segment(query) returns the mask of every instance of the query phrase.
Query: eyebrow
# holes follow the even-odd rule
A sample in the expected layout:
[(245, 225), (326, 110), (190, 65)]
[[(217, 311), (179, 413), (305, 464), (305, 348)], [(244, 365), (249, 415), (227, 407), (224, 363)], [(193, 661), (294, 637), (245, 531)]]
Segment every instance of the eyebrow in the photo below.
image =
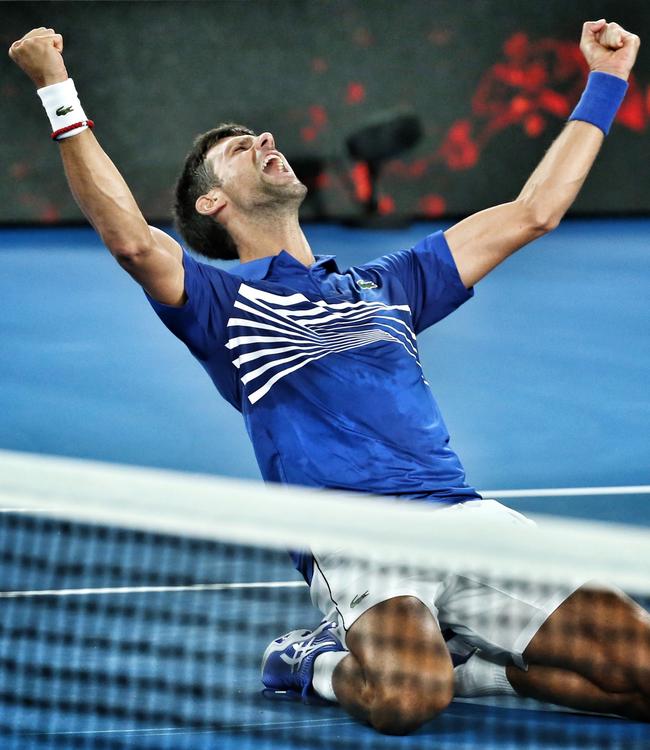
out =
[(246, 134), (239, 136), (235, 136), (231, 142), (226, 149), (226, 153), (229, 157), (236, 146), (242, 142), (242, 139), (253, 138), (253, 136)]

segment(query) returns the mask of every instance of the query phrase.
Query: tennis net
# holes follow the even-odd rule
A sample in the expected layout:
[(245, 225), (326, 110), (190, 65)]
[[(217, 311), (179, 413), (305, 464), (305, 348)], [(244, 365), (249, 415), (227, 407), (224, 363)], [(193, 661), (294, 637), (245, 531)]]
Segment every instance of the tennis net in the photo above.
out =
[[(309, 589), (291, 565), (286, 549), (315, 549), (320, 559), (335, 558), (351, 581), (360, 578), (369, 589), (380, 582), (388, 591), (396, 580), (445, 580), (451, 575), (539, 594), (592, 578), (619, 586), (646, 608), (650, 605), (650, 532), (647, 528), (545, 518), (533, 534), (503, 534), (503, 525), (480, 517), (438, 512), (428, 505), (224, 480), (204, 476), (0, 452), (0, 748), (161, 748), (183, 750), (210, 748), (494, 748), (650, 748), (649, 725), (628, 720), (549, 712), (537, 702), (514, 698), (457, 702), (408, 738), (383, 735), (348, 716), (339, 706), (266, 699), (262, 694), (259, 663), (269, 641), (292, 629), (316, 627), (322, 615), (310, 603)], [(488, 628), (506, 627), (503, 612), (484, 611)], [(611, 638), (627, 638), (627, 633), (618, 633), (612, 623)], [(392, 637), (383, 633), (382, 647)]]

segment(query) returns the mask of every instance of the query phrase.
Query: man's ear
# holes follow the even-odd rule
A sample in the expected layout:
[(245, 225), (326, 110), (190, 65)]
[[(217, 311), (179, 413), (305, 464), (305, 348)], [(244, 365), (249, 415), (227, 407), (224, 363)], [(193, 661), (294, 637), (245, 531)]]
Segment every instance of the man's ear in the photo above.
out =
[(227, 205), (227, 201), (219, 191), (212, 190), (210, 193), (199, 196), (195, 203), (195, 208), (199, 214), (209, 216), (215, 216)]

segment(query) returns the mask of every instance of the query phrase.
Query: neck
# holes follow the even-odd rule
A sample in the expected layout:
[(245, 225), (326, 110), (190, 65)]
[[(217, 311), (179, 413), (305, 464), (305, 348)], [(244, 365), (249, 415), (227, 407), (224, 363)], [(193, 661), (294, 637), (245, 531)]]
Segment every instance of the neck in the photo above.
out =
[(245, 224), (228, 227), (236, 243), (240, 260), (243, 263), (265, 257), (277, 255), (284, 249), (297, 260), (306, 266), (314, 264), (314, 257), (309, 244), (300, 226), (297, 214), (285, 215), (275, 213), (271, 215), (265, 215), (261, 213), (252, 221), (248, 216)]

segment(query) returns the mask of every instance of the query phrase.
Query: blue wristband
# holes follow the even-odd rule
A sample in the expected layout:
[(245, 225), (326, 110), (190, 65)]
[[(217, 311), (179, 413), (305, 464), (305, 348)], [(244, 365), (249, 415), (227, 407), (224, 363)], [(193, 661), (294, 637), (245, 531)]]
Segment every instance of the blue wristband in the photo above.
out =
[(586, 121), (601, 129), (607, 136), (628, 87), (627, 82), (617, 76), (600, 72), (590, 72), (587, 85), (576, 107), (568, 119)]

